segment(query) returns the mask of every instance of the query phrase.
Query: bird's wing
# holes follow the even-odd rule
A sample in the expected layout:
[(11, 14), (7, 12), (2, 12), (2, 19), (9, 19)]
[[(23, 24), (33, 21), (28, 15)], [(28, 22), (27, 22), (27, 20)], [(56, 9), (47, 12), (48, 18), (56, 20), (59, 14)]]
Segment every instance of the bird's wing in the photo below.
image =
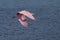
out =
[(32, 13), (29, 12), (24, 10), (25, 11), (22, 11), (18, 12), (24, 15), (33, 20), (35, 20), (35, 19)]
[(21, 19), (18, 19), (21, 24), (25, 27), (28, 27), (28, 23), (26, 19), (26, 21), (22, 21)]

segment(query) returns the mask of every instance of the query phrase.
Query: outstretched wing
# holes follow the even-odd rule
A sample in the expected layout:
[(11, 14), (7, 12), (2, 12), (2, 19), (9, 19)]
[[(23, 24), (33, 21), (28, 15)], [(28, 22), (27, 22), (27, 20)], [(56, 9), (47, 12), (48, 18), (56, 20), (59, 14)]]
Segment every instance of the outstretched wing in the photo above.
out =
[(23, 10), (23, 11), (18, 12), (24, 15), (33, 20), (35, 20), (34, 16), (33, 15), (33, 14), (28, 11)]
[(25, 27), (28, 27), (28, 23), (26, 19), (26, 21), (22, 21), (21, 19), (18, 19), (21, 24)]

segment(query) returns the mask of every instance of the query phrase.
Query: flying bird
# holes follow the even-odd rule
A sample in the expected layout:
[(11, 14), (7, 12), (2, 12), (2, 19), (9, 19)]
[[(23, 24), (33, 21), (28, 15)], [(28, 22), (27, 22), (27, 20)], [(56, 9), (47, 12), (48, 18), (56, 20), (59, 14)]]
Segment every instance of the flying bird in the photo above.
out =
[(31, 20), (35, 20), (35, 18), (32, 13), (28, 12), (30, 11), (22, 10), (24, 11), (19, 11), (16, 15), (19, 21), (24, 27), (28, 27), (29, 25), (29, 24), (26, 17), (30, 18)]

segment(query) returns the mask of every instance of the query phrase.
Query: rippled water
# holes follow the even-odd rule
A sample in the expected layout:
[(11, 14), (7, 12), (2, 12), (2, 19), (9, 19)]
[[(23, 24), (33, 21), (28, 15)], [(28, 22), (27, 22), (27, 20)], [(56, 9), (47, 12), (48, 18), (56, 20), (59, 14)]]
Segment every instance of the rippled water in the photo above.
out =
[[(60, 0), (0, 0), (0, 40), (60, 40)], [(11, 17), (15, 16), (18, 11), (20, 11), (21, 10), (27, 10), (33, 13), (36, 19), (37, 20), (33, 21), (29, 19), (28, 20), (30, 24), (31, 25), (27, 28), (25, 28), (19, 23), (17, 18), (14, 19)]]

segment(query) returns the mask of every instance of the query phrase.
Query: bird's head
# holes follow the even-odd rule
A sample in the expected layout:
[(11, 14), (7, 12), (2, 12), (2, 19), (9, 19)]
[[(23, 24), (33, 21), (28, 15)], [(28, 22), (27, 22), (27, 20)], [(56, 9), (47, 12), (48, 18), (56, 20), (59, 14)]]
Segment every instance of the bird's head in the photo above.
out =
[(18, 16), (19, 15), (24, 15), (20, 13), (15, 14)]
[(15, 14), (18, 15), (20, 15), (20, 13)]

